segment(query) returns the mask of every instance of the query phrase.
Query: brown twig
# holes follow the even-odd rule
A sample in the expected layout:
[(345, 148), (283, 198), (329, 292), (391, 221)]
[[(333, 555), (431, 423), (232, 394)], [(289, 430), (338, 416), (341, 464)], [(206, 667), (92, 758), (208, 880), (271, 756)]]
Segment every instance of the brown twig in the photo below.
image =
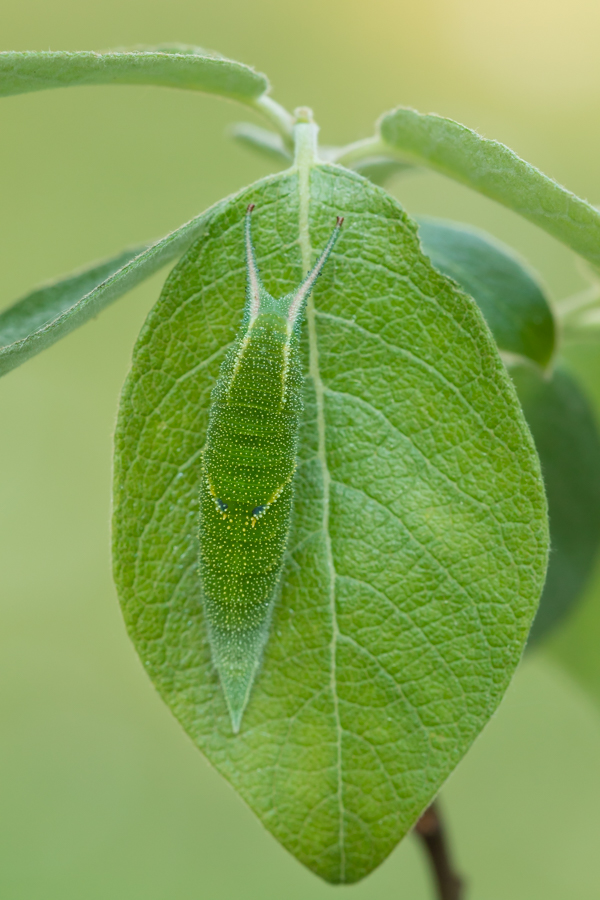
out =
[(456, 873), (451, 859), (447, 837), (442, 820), (438, 803), (434, 802), (428, 807), (415, 825), (415, 832), (421, 840), (428, 855), (436, 884), (438, 900), (463, 900), (464, 895), (463, 890), (464, 884), (462, 880)]

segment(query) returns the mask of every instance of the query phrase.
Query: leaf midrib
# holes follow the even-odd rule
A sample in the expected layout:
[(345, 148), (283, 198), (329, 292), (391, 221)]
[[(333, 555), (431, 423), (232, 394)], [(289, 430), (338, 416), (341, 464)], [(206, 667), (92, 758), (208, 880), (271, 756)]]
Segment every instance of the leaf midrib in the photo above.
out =
[[(324, 388), (320, 373), (314, 300), (312, 293), (308, 299), (306, 313), (309, 343), (309, 373), (314, 384), (317, 415), (318, 447), (317, 457), (321, 467), (323, 482), (323, 510), (322, 527), (329, 575), (329, 599), (332, 633), (330, 648), (331, 660), (331, 677), (330, 681), (335, 721), (337, 758), (336, 762), (337, 778), (337, 798), (339, 814), (340, 882), (345, 882), (344, 818), (342, 761), (342, 733), (337, 688), (337, 673), (336, 668), (337, 646), (340, 635), (336, 612), (335, 593), (336, 574), (329, 530), (330, 494), (331, 478), (327, 464), (325, 415), (324, 410)], [(313, 251), (310, 235), (309, 215), (310, 201), (310, 173), (312, 166), (305, 156), (299, 154), (298, 161), (299, 219), (299, 243), (302, 257), (303, 277), (306, 277), (311, 268)]]

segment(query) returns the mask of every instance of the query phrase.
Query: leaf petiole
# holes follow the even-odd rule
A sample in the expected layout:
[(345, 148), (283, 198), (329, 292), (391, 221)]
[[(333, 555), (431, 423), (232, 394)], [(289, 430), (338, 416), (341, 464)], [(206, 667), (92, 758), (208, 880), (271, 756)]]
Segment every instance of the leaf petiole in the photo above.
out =
[(280, 104), (265, 93), (253, 99), (248, 105), (253, 108), (273, 125), (281, 135), (285, 144), (289, 149), (293, 149), (294, 144), (293, 139), (293, 128), (295, 120), (293, 116)]

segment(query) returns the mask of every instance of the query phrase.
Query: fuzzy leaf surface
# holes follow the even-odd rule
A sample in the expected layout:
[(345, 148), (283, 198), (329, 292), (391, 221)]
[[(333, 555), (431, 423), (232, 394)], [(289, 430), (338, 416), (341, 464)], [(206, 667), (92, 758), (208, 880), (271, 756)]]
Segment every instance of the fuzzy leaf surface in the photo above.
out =
[(83, 269), (35, 289), (0, 313), (0, 376), (5, 374), (54, 343), (94, 317), (106, 307), (182, 254), (204, 229), (217, 205), (153, 244), (124, 251), (111, 259), (94, 263)]
[(511, 249), (484, 232), (458, 223), (429, 218), (418, 218), (419, 233), (424, 251), (437, 269), (452, 278), (476, 300), (501, 350), (528, 358), (543, 367), (548, 364), (554, 352), (555, 340), (555, 328), (552, 310), (542, 287), (528, 268)]
[(428, 166), (503, 204), (539, 226), (570, 247), (597, 267), (600, 266), (600, 212), (590, 204), (575, 195), (522, 159), (502, 143), (484, 138), (472, 130), (450, 119), (434, 115), (425, 115), (408, 108), (399, 108), (384, 115), (379, 123), (382, 142), (398, 151), (410, 162)]
[[(420, 250), (416, 227), (391, 196), (338, 166), (320, 165), (289, 171), (257, 183), (226, 203), (173, 271), (140, 336), (122, 397), (116, 433), (113, 569), (128, 630), (150, 678), (192, 739), (287, 849), (312, 870), (332, 883), (352, 883), (371, 872), (410, 829), (497, 707), (521, 655), (542, 588), (547, 558), (546, 507), (538, 460), (515, 393), (476, 303), (434, 269)], [(245, 296), (244, 213), (253, 202), (253, 238), (265, 288), (276, 297), (296, 287), (326, 241), (337, 216), (346, 216), (343, 232), (309, 302), (303, 340), (305, 381), (292, 528), (271, 634), (239, 733), (235, 736), (207, 642), (198, 572), (198, 494), (211, 391), (223, 358), (239, 327)]]
[(538, 612), (530, 635), (529, 644), (535, 644), (567, 615), (581, 596), (591, 574), (600, 544), (600, 439), (594, 413), (588, 400), (577, 382), (564, 366), (557, 367), (548, 379), (535, 367), (524, 364), (509, 368), (539, 455), (548, 501), (550, 528), (550, 555), (547, 575)]
[(178, 52), (168, 48), (163, 50), (147, 50), (98, 53), (90, 51), (50, 51), (0, 52), (0, 97), (53, 88), (99, 84), (128, 84), (165, 86), (205, 92), (244, 102), (252, 101), (268, 90), (267, 78), (244, 64), (217, 56), (182, 50)]

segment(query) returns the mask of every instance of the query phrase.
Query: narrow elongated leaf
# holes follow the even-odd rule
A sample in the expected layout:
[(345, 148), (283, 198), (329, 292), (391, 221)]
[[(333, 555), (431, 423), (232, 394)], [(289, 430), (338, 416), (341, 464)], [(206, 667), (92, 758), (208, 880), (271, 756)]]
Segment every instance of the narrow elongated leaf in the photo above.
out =
[(382, 155), (361, 160), (350, 166), (355, 171), (375, 184), (380, 185), (386, 184), (395, 176), (399, 174), (404, 174), (409, 171), (414, 171), (414, 166), (409, 163), (404, 163)]
[(37, 288), (0, 313), (0, 375), (5, 374), (54, 343), (97, 315), (100, 311), (182, 254), (201, 233), (219, 205), (219, 204), (153, 244), (128, 250), (114, 257)]
[(62, 278), (51, 281), (33, 290), (0, 313), (0, 348), (3, 349), (30, 336), (71, 308), (78, 301), (145, 250), (148, 245), (144, 245), (126, 250), (112, 258), (95, 263)]
[(549, 379), (533, 366), (523, 364), (509, 368), (539, 454), (549, 507), (551, 546), (547, 576), (538, 612), (531, 633), (529, 643), (535, 643), (561, 621), (579, 599), (589, 579), (600, 545), (600, 440), (594, 414), (588, 401), (575, 379), (562, 367), (557, 367)]
[[(476, 303), (432, 267), (420, 250), (416, 228), (391, 196), (339, 167), (318, 165), (273, 176), (251, 187), (225, 205), (171, 275), (140, 336), (122, 398), (116, 433), (114, 539), (114, 572), (127, 626), (149, 676), (193, 740), (275, 835), (302, 862), (330, 882), (353, 882), (371, 872), (409, 830), (496, 708), (518, 663), (543, 584), (547, 555), (546, 507), (538, 460), (515, 393)], [(199, 487), (211, 392), (222, 360), (240, 325), (246, 285), (243, 222), (247, 203), (254, 202), (253, 237), (264, 287), (276, 298), (296, 287), (327, 239), (338, 215), (346, 217), (342, 234), (309, 302), (303, 341), (305, 383), (291, 530), (280, 588), (264, 659), (238, 732), (235, 736), (208, 644), (198, 570)]]
[(428, 166), (476, 190), (514, 210), (569, 246), (596, 266), (600, 266), (600, 212), (519, 157), (505, 145), (485, 138), (468, 128), (452, 120), (435, 115), (425, 115), (409, 108), (399, 108), (384, 115), (379, 122), (380, 134), (384, 143), (397, 150), (410, 161)]
[[(288, 167), (292, 161), (292, 154), (279, 134), (252, 124), (243, 122), (234, 124), (230, 131), (232, 137), (241, 145), (247, 147), (267, 159)], [(383, 155), (360, 160), (349, 167), (377, 185), (383, 185), (396, 175), (407, 171), (414, 170), (414, 166)], [(320, 146), (319, 151), (321, 158), (325, 161), (333, 161), (339, 152), (339, 148), (326, 146)]]
[(274, 132), (251, 123), (241, 122), (232, 126), (230, 133), (234, 140), (242, 146), (250, 149), (271, 162), (275, 162), (286, 167), (290, 166), (293, 158), (291, 153), (287, 148), (281, 136)]
[(553, 314), (544, 290), (527, 267), (510, 248), (483, 232), (457, 223), (427, 218), (418, 218), (419, 233), (424, 251), (437, 269), (452, 278), (476, 300), (501, 350), (528, 358), (545, 368), (553, 354), (555, 342), (555, 328)]
[(59, 87), (100, 84), (129, 84), (166, 86), (210, 93), (242, 101), (249, 101), (267, 92), (268, 84), (266, 77), (243, 64), (217, 56), (184, 50), (180, 52), (169, 48), (162, 50), (117, 51), (102, 53), (87, 51), (54, 51), (0, 52), (0, 96), (5, 96)]

